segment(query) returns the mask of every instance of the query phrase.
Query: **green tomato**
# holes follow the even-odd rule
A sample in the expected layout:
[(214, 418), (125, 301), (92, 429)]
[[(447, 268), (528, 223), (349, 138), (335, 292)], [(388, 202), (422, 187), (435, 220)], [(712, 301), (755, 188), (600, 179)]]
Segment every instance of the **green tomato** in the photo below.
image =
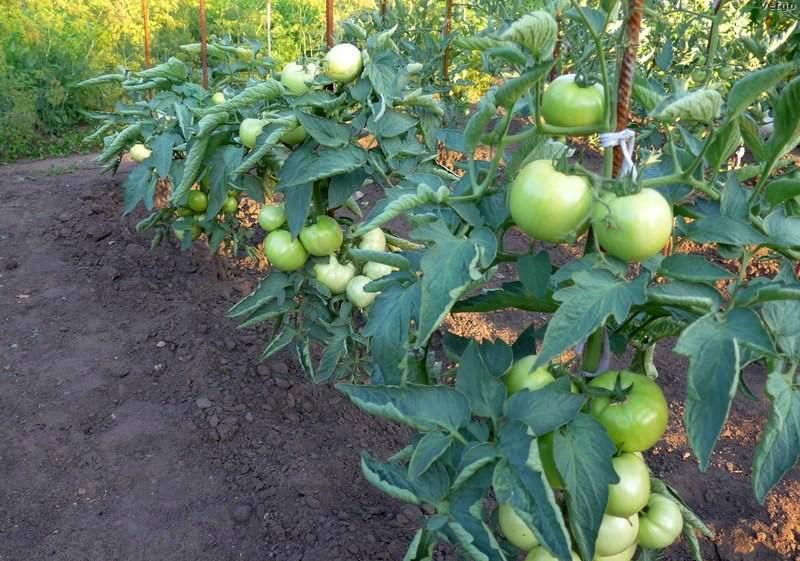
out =
[(420, 72), (423, 68), (424, 64), (416, 62), (411, 62), (406, 65), (406, 71), (410, 74), (416, 74)]
[(293, 240), (290, 232), (283, 230), (276, 230), (267, 235), (264, 242), (264, 254), (275, 268), (281, 271), (288, 272), (295, 271), (303, 267), (308, 258), (308, 254), (302, 244), (297, 238)]
[(360, 249), (381, 252), (386, 252), (386, 240), (385, 235), (380, 228), (374, 228), (362, 236), (358, 246)]
[(598, 533), (595, 550), (595, 555), (602, 557), (607, 556), (616, 555), (628, 549), (631, 545), (636, 543), (637, 537), (639, 530), (639, 517), (635, 514), (627, 518), (612, 516), (604, 513)]
[(341, 83), (347, 83), (352, 81), (359, 76), (363, 68), (363, 61), (361, 51), (355, 46), (348, 43), (341, 43), (331, 48), (326, 55), (323, 62), (323, 66), (326, 74), (331, 80)]
[(313, 82), (317, 68), (315, 64), (311, 63), (304, 66), (295, 62), (291, 62), (285, 65), (281, 73), (280, 80), (291, 94), (298, 96), (307, 92), (310, 88), (309, 83)]
[(563, 483), (555, 463), (553, 446), (554, 442), (554, 433), (550, 432), (543, 435), (537, 439), (537, 443), (540, 457), (547, 480), (551, 487), (556, 490), (563, 489)]
[(236, 47), (235, 50), (239, 58), (245, 61), (252, 61), (254, 57), (254, 53), (251, 49), (243, 47)]
[(615, 555), (607, 556), (595, 556), (593, 561), (631, 561), (635, 554), (637, 548), (637, 544), (633, 543), (632, 545), (623, 551)]
[(332, 294), (341, 294), (346, 291), (349, 283), (354, 279), (356, 271), (355, 267), (352, 263), (340, 264), (335, 255), (330, 255), (328, 264), (316, 264), (313, 268), (316, 277), (318, 281), (329, 289)]
[(225, 200), (223, 204), (222, 210), (224, 214), (235, 214), (238, 209), (238, 200), (234, 197), (228, 196)]
[(726, 80), (730, 80), (734, 75), (734, 68), (730, 66), (724, 66), (718, 70), (718, 74), (721, 79)]
[(191, 216), (195, 213), (192, 210), (186, 207), (180, 207), (176, 209), (175, 214), (179, 217), (184, 217)]
[(225, 97), (223, 93), (221, 92), (217, 92), (212, 95), (211, 100), (214, 105), (218, 105), (225, 102)]
[[(524, 559), (524, 561), (558, 561), (558, 558), (549, 553), (543, 546), (538, 546), (531, 550)], [(573, 551), (571, 554), (572, 561), (581, 561), (578, 555)]]
[(245, 147), (252, 148), (255, 146), (258, 137), (267, 123), (267, 121), (251, 118), (246, 118), (240, 123), (239, 135), (241, 142)]
[(207, 196), (204, 192), (197, 190), (193, 190), (189, 192), (187, 199), (187, 205), (189, 209), (196, 213), (200, 213), (204, 212), (207, 208), (208, 204), (208, 200)]
[(641, 262), (659, 253), (669, 240), (672, 234), (673, 222), (672, 206), (659, 192), (653, 189), (645, 188), (636, 194), (618, 197), (611, 193), (605, 194), (595, 206), (592, 215), (592, 224), (599, 244), (610, 254), (624, 261), (631, 262)]
[(560, 75), (546, 87), (542, 99), (541, 113), (546, 123), (552, 125), (562, 127), (586, 127), (603, 125), (605, 98), (602, 84), (596, 83), (584, 89), (575, 83), (575, 74)]
[(143, 144), (137, 143), (132, 146), (129, 152), (131, 157), (135, 162), (140, 163), (150, 157), (153, 152)]
[(271, 204), (266, 204), (261, 207), (258, 218), (259, 225), (266, 231), (270, 232), (279, 228), (286, 222), (286, 216), (283, 203), (273, 203)]
[(314, 256), (328, 256), (338, 251), (343, 242), (343, 233), (338, 223), (334, 218), (325, 215), (321, 215), (316, 218), (316, 223), (312, 225), (304, 227), (300, 233), (300, 240), (308, 252)]
[[(188, 230), (191, 234), (192, 240), (196, 240), (201, 236), (203, 231), (201, 226), (197, 223), (193, 223)], [(176, 237), (179, 241), (183, 241), (185, 235), (186, 229), (181, 229), (173, 228)]]
[(592, 191), (587, 180), (583, 177), (566, 175), (555, 170), (550, 160), (537, 160), (525, 166), (520, 172), (510, 187), (509, 196), (509, 206), (511, 215), (517, 226), (534, 239), (551, 242), (571, 241), (584, 230), (591, 213), (592, 203)]
[(660, 386), (647, 376), (629, 371), (607, 371), (590, 382), (589, 387), (613, 390), (619, 375), (623, 389), (631, 388), (623, 401), (615, 402), (609, 397), (593, 397), (590, 402), (590, 412), (606, 429), (615, 445), (621, 450), (627, 452), (643, 451), (652, 447), (665, 432), (668, 421), (668, 406)]
[(701, 69), (696, 69), (692, 71), (690, 76), (695, 83), (700, 83), (705, 81), (707, 77), (706, 71)]
[(640, 456), (634, 453), (623, 453), (612, 459), (614, 468), (620, 479), (618, 483), (609, 485), (608, 505), (605, 511), (609, 514), (621, 517), (627, 517), (637, 513), (646, 505), (650, 494), (650, 475), (646, 464)]
[(516, 513), (510, 503), (504, 503), (499, 505), (498, 514), (499, 526), (507, 540), (516, 547), (524, 551), (529, 551), (540, 544), (539, 540), (536, 537), (534, 533)]
[(390, 274), (396, 270), (394, 267), (376, 262), (367, 262), (363, 268), (363, 272), (369, 279), (376, 280)]
[(533, 391), (541, 388), (553, 382), (555, 379), (545, 366), (541, 366), (533, 370), (533, 365), (536, 360), (536, 355), (528, 355), (514, 363), (509, 373), (505, 376), (504, 381), (509, 395), (512, 395), (523, 389), (527, 389)]
[(280, 139), (281, 142), (290, 146), (295, 146), (303, 142), (308, 136), (306, 129), (301, 125), (299, 125), (293, 129), (283, 135)]
[(675, 542), (682, 532), (683, 526), (683, 516), (677, 504), (666, 496), (658, 494), (651, 494), (646, 509), (639, 515), (640, 527), (638, 542), (641, 546), (650, 549), (663, 549)]
[(370, 306), (374, 301), (378, 294), (377, 292), (365, 292), (364, 287), (373, 280), (363, 275), (357, 275), (349, 282), (346, 288), (346, 294), (349, 301), (358, 308), (364, 309)]

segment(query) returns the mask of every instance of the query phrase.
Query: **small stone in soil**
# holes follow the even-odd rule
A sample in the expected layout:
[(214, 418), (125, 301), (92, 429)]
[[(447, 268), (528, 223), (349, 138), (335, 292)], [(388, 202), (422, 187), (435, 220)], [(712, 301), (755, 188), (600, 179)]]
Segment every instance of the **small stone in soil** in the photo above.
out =
[(236, 506), (233, 510), (232, 514), (232, 518), (239, 523), (243, 523), (247, 521), (250, 517), (252, 513), (252, 507), (248, 504), (241, 504)]
[(196, 400), (196, 404), (198, 408), (203, 409), (205, 409), (211, 406), (211, 402), (208, 398), (202, 397), (201, 397)]

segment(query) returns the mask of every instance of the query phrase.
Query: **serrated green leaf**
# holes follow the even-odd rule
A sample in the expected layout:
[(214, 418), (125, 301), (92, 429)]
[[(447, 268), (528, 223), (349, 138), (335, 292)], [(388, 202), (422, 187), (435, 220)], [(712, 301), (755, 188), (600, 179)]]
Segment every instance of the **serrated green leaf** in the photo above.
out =
[(545, 251), (541, 251), (535, 255), (528, 255), (521, 257), (517, 260), (519, 278), (526, 290), (539, 298), (544, 298), (547, 294), (551, 273), (551, 264), (549, 254)]
[(765, 302), (761, 309), (761, 315), (769, 329), (779, 350), (795, 360), (800, 360), (800, 301), (793, 301), (773, 302)]
[(770, 90), (778, 84), (796, 68), (796, 63), (786, 63), (784, 64), (772, 65), (748, 74), (736, 82), (732, 87), (728, 95), (727, 102), (728, 117), (732, 118), (743, 111), (764, 92)]
[(765, 195), (767, 202), (772, 206), (780, 204), (787, 200), (800, 196), (800, 179), (787, 177), (782, 177), (768, 183), (766, 186)]
[(586, 402), (586, 396), (570, 392), (569, 379), (564, 378), (535, 391), (526, 390), (517, 392), (506, 401), (504, 407), (504, 416), (511, 421), (520, 421), (530, 428), (534, 435), (540, 436), (550, 432), (572, 421)]
[(667, 307), (694, 308), (709, 312), (720, 309), (723, 299), (715, 289), (705, 284), (687, 282), (683, 281), (672, 281), (674, 282), (653, 285), (647, 289), (647, 303), (653, 303)]
[(155, 185), (156, 187), (157, 177), (153, 172), (153, 168), (149, 165), (143, 163), (138, 165), (128, 176), (123, 184), (124, 190), (124, 196), (123, 211), (126, 216), (129, 213), (142, 201), (148, 210), (152, 210), (154, 203)]
[(424, 434), (416, 445), (410, 459), (408, 467), (408, 475), (413, 480), (417, 479), (423, 475), (448, 449), (453, 444), (453, 438), (440, 432), (434, 431)]
[(794, 149), (800, 141), (800, 77), (796, 77), (783, 89), (774, 107), (774, 130), (767, 143), (767, 150), (772, 162), (776, 161), (788, 152)]
[(693, 240), (700, 243), (717, 243), (737, 246), (765, 244), (769, 240), (751, 225), (743, 220), (721, 216), (708, 216), (690, 223), (687, 228), (687, 234)]
[(497, 457), (497, 451), (494, 444), (489, 442), (471, 442), (463, 451), (459, 465), (456, 471), (457, 474), (452, 486), (455, 489), (459, 488), (468, 480), (480, 470), (495, 461)]
[(468, 400), (473, 414), (482, 417), (487, 417), (496, 421), (500, 416), (506, 396), (506, 388), (502, 381), (492, 374), (484, 362), (476, 342), (470, 342), (460, 360), (456, 380), (456, 387)]
[(395, 464), (379, 462), (364, 451), (361, 458), (361, 466), (362, 472), (369, 483), (388, 495), (402, 501), (414, 504), (420, 504), (420, 500), (413, 485), (406, 476), (405, 471), (401, 466)]
[(661, 262), (658, 269), (659, 274), (676, 280), (680, 280), (688, 282), (698, 282), (712, 284), (718, 281), (727, 279), (733, 276), (731, 272), (716, 264), (708, 261), (703, 257), (699, 255), (683, 254), (678, 253), (665, 257)]

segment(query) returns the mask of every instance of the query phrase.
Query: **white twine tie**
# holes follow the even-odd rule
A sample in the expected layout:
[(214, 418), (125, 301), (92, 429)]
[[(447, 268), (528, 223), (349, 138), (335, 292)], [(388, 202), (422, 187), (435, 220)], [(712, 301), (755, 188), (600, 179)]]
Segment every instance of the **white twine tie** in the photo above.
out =
[(623, 156), (623, 160), (619, 175), (621, 177), (630, 174), (634, 180), (637, 178), (637, 171), (633, 161), (633, 157), (635, 146), (635, 131), (628, 129), (616, 132), (600, 133), (599, 138), (602, 146), (605, 148), (616, 146), (620, 146)]

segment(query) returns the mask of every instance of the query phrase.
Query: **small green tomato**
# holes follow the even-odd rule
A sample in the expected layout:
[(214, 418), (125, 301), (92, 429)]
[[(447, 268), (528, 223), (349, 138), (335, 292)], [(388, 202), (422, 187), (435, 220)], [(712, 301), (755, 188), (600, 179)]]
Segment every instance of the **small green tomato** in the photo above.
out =
[(373, 280), (363, 275), (357, 275), (351, 279), (346, 288), (347, 299), (357, 308), (364, 309), (370, 306), (374, 301), (378, 294), (375, 292), (366, 292), (363, 288)]

